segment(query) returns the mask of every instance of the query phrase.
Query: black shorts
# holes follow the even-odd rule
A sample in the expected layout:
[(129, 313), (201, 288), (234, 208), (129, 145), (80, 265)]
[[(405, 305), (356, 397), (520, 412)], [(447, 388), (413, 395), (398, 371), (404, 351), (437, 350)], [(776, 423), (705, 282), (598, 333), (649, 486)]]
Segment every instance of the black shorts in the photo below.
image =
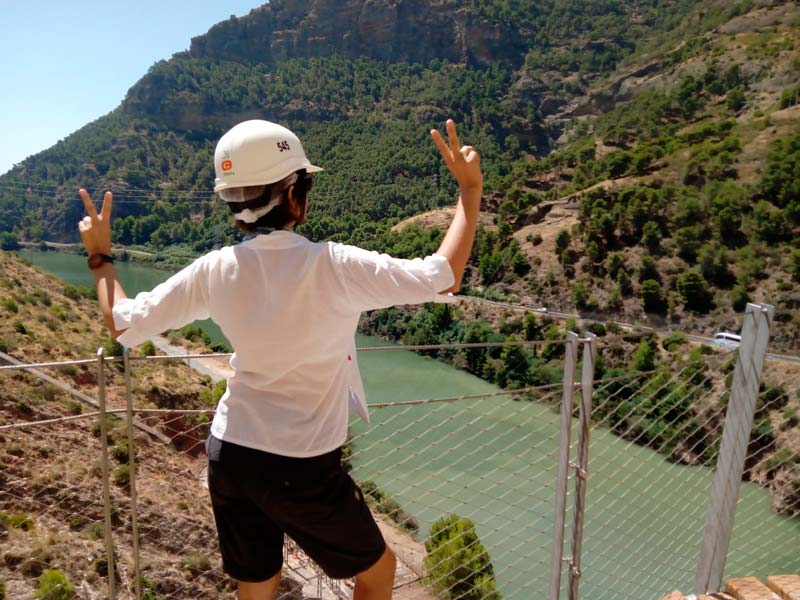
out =
[(225, 572), (240, 581), (257, 582), (272, 578), (282, 567), (284, 533), (290, 536), (310, 558), (316, 562), (329, 577), (339, 579), (352, 577), (374, 565), (385, 551), (385, 542), (368, 508), (360, 490), (341, 466), (341, 449), (312, 458), (286, 457), (241, 446), (209, 436), (207, 443), (209, 487)]

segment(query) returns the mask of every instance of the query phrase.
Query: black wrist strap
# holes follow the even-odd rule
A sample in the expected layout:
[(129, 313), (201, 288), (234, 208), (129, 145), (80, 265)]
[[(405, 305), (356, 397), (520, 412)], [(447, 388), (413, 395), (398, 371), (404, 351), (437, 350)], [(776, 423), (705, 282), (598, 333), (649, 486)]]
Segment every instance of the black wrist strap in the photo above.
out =
[(111, 263), (113, 264), (115, 260), (113, 256), (101, 253), (97, 253), (89, 256), (88, 261), (89, 268), (93, 270), (101, 266), (106, 263)]

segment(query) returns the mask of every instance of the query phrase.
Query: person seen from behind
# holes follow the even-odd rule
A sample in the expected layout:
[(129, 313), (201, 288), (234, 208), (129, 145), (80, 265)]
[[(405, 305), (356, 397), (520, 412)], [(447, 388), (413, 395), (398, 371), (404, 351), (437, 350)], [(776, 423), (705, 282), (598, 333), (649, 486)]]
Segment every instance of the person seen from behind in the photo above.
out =
[(396, 305), (440, 301), (459, 288), (474, 239), (483, 184), (479, 155), (472, 146), (461, 146), (453, 120), (446, 121), (447, 141), (434, 129), (430, 135), (461, 191), (453, 220), (435, 255), (407, 260), (332, 242), (314, 243), (293, 232), (294, 227), (305, 222), (314, 173), (322, 170), (309, 162), (299, 140), (290, 130), (268, 121), (254, 120), (237, 124), (220, 139), (215, 152), (215, 189), (232, 211), (236, 225), (246, 233), (244, 242), (207, 253), (151, 291), (127, 298), (115, 271), (111, 251), (112, 193), (106, 191), (99, 214), (85, 189), (80, 190), (87, 214), (78, 225), (97, 287), (99, 304), (109, 331), (122, 344), (131, 348), (168, 329), (177, 329), (196, 320), (210, 318), (218, 324), (235, 351), (230, 363), (234, 371), (217, 406), (207, 443), (209, 486), (224, 570), (237, 581), (239, 600), (273, 599), (280, 581), (285, 533), (332, 578), (355, 578), (354, 600), (391, 599), (396, 562), (369, 510), (360, 489), (341, 466), (341, 447), (346, 440), (349, 413), (368, 419), (364, 393), (356, 359), (355, 332), (361, 312)]

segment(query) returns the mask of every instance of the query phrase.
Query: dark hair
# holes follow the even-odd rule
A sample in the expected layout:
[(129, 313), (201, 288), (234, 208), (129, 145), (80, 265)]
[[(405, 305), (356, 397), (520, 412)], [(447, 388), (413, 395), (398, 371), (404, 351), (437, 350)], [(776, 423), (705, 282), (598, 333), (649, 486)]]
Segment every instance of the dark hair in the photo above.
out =
[[(288, 200), (288, 187), (281, 192), (283, 196), (282, 202), (256, 221), (249, 223), (236, 219), (234, 224), (239, 229), (245, 232), (249, 232), (261, 228), (282, 229), (291, 222), (296, 220), (297, 216), (291, 212)], [(234, 215), (241, 211), (249, 208), (253, 210), (263, 207), (270, 202), (274, 186), (281, 182), (277, 182), (266, 186), (262, 194), (258, 197), (245, 202), (235, 203), (231, 202), (227, 203), (231, 211)], [(305, 169), (297, 170), (298, 178), (294, 186), (294, 195), (299, 207), (305, 212), (308, 187)]]

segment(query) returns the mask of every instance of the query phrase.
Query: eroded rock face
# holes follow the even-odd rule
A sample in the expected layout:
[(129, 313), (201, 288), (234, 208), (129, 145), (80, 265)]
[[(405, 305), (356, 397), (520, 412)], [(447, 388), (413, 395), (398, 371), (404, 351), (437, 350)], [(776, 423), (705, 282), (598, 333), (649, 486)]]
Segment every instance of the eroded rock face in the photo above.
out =
[(341, 54), (351, 57), (366, 57), (388, 61), (428, 62), (433, 59), (445, 59), (451, 62), (484, 65), (500, 60), (520, 64), (526, 48), (521, 34), (512, 22), (503, 26), (481, 20), (466, 8), (457, 8), (452, 0), (274, 0), (241, 18), (232, 18), (216, 25), (206, 34), (193, 39), (189, 53), (193, 56), (218, 59), (255, 61), (269, 64), (292, 57), (307, 57)]

